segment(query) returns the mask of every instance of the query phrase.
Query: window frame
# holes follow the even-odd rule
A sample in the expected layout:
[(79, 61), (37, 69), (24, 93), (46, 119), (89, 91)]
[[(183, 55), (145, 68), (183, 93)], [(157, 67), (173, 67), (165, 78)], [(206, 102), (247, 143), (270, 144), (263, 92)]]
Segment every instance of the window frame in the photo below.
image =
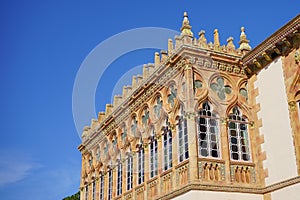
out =
[(123, 177), (122, 179), (123, 173), (123, 167), (122, 162), (119, 162), (117, 166), (117, 181), (116, 179), (117, 183), (117, 196), (121, 195), (122, 193), (122, 185)]
[(100, 189), (99, 187), (100, 191), (99, 189), (99, 198), (100, 200), (104, 200), (104, 180), (105, 182), (104, 177), (105, 179), (104, 175), (101, 175), (99, 181), (100, 182), (99, 185)]
[(110, 200), (112, 199), (113, 182), (113, 171), (111, 170), (109, 170), (108, 175), (108, 188), (107, 199)]
[(95, 200), (96, 192), (96, 182), (97, 181), (93, 180), (92, 185), (92, 200)]
[(179, 163), (184, 161), (185, 160), (189, 158), (188, 140), (187, 120), (188, 119), (184, 118), (183, 109), (181, 112), (181, 116), (179, 117), (179, 121), (177, 126), (178, 142), (178, 159)]
[(152, 178), (158, 175), (158, 143), (157, 139), (152, 136), (151, 142), (149, 146), (150, 152), (149, 160), (150, 170), (150, 178)]
[[(250, 162), (252, 161), (251, 150), (250, 138), (249, 131), (249, 122), (247, 117), (243, 115), (240, 108), (237, 106), (232, 107), (232, 111), (228, 116), (227, 132), (228, 132), (229, 152), (231, 161), (240, 162)], [(235, 113), (234, 109), (238, 109), (237, 110), (239, 114), (237, 117), (241, 117), (241, 120), (231, 119), (229, 118), (234, 115), (236, 116)], [(231, 143), (233, 142), (232, 138), (234, 138), (231, 134), (231, 130), (236, 131), (236, 144)], [(245, 126), (244, 130), (246, 134), (246, 137), (241, 137), (241, 127), (241, 126)], [(243, 153), (242, 148), (244, 146), (246, 146), (248, 150), (247, 154)], [(232, 123), (236, 124), (235, 125), (236, 129), (231, 129), (230, 124)], [(233, 157), (233, 153), (237, 153), (238, 157), (238, 159), (234, 159)], [(244, 160), (243, 158), (243, 154), (248, 155), (248, 160)], [(237, 146), (237, 151), (233, 151), (232, 149), (233, 147), (231, 146)], [(246, 140), (246, 145), (240, 144), (245, 142)], [(241, 140), (245, 140), (242, 143)]]
[(145, 168), (145, 152), (144, 148), (140, 148), (137, 154), (137, 164), (138, 168), (137, 166), (138, 171), (137, 178), (137, 184), (139, 185), (143, 183), (144, 183), (145, 180), (145, 176), (144, 172)]
[[(217, 113), (213, 111), (211, 103), (208, 101), (204, 101), (200, 109), (198, 109), (197, 126), (197, 138), (198, 146), (197, 144), (198, 150), (198, 157), (202, 158), (217, 159), (222, 159), (221, 137), (220, 126), (220, 118), (218, 117), (218, 113)], [(206, 149), (207, 156), (203, 155), (202, 154), (202, 149)], [(201, 131), (201, 125), (206, 127), (206, 131), (205, 132)], [(202, 147), (202, 141), (206, 143), (207, 147), (205, 148)], [(205, 134), (205, 140), (201, 139), (201, 133)], [(215, 121), (215, 125), (211, 125), (210, 123), (211, 119)], [(210, 116), (208, 113), (204, 115), (200, 113), (204, 111), (206, 112), (210, 112)], [(216, 148), (212, 148), (212, 143), (216, 143), (214, 144), (218, 146)], [(213, 156), (213, 151), (216, 151), (217, 155), (218, 156)], [(212, 135), (215, 135), (215, 141), (212, 141)], [(214, 133), (210, 132), (212, 127), (214, 128)], [(209, 108), (204, 107), (206, 103), (209, 107)], [(205, 124), (200, 122), (204, 119), (205, 123)]]
[(131, 190), (133, 187), (133, 157), (132, 155), (128, 155), (127, 160), (127, 178), (126, 176), (127, 180), (126, 185), (127, 191)]
[(163, 171), (167, 171), (168, 169), (172, 168), (173, 164), (172, 165), (173, 160), (172, 155), (173, 157), (172, 148), (173, 150), (172, 145), (173, 141), (172, 135), (172, 131), (170, 130), (171, 129), (165, 128), (163, 136)]
[(89, 189), (88, 188), (88, 183), (85, 188), (85, 200), (88, 200), (88, 193)]

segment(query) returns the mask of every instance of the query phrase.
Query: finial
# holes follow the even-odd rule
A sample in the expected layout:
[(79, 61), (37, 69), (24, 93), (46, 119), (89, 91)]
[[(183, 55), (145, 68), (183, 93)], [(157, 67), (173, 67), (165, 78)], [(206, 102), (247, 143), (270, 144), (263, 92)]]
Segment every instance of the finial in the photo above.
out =
[(242, 51), (251, 51), (251, 46), (249, 44), (249, 40), (248, 40), (246, 35), (245, 32), (245, 28), (243, 27), (241, 27), (240, 42), (239, 40), (240, 47), (238, 48)]
[(187, 35), (193, 37), (193, 34), (191, 30), (192, 26), (191, 28), (190, 23), (189, 21), (187, 12), (184, 12), (184, 18), (182, 24), (182, 26), (180, 30), (181, 30), (181, 35)]
[(205, 32), (206, 31), (202, 30), (199, 32), (199, 43), (200, 47), (205, 48), (207, 47), (207, 39), (205, 37)]
[(218, 29), (215, 29), (214, 32), (214, 46), (215, 50), (219, 50), (220, 49), (220, 45), (219, 36)]
[(233, 37), (230, 36), (227, 40), (227, 48), (228, 52), (232, 52), (236, 49), (235, 48), (233, 41)]

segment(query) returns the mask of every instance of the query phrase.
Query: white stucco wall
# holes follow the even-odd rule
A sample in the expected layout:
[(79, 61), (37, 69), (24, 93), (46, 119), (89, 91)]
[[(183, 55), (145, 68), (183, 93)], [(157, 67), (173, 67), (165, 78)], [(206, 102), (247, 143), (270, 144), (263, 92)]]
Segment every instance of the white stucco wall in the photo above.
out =
[(267, 157), (266, 161), (263, 162), (264, 168), (268, 169), (269, 176), (266, 180), (266, 184), (268, 185), (297, 176), (297, 169), (291, 128), (285, 87), (281, 59), (279, 59), (271, 63), (268, 68), (261, 71), (258, 75), (255, 84), (259, 91), (259, 94), (256, 100), (260, 105), (261, 110), (258, 114), (258, 118), (262, 118), (262, 126), (260, 129), (260, 134), (264, 134), (265, 143), (262, 146), (263, 151), (266, 151)]
[(300, 199), (300, 183), (293, 185), (289, 187), (284, 188), (280, 190), (274, 191), (271, 195), (272, 200), (296, 200)]
[(192, 200), (196, 199), (207, 200), (263, 200), (263, 195), (252, 194), (240, 193), (233, 193), (223, 192), (203, 191), (190, 191), (178, 197), (174, 198), (174, 200)]

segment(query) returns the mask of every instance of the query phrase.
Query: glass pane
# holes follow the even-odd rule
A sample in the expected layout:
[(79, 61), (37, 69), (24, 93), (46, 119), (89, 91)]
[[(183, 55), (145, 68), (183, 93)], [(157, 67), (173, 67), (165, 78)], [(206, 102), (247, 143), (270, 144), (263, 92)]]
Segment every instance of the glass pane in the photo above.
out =
[(234, 152), (238, 152), (238, 149), (236, 145), (232, 145), (231, 148), (232, 151)]
[(242, 130), (246, 130), (246, 124), (240, 124), (240, 129)]
[(238, 154), (236, 153), (232, 153), (232, 159), (237, 160), (238, 160)]
[(215, 131), (215, 127), (210, 127), (210, 133), (213, 133), (214, 135)]
[(233, 122), (229, 122), (229, 128), (232, 129), (236, 129), (236, 124)]
[(200, 133), (200, 139), (202, 140), (206, 140), (207, 138), (207, 137), (206, 133)]
[(244, 154), (243, 153), (242, 158), (244, 161), (249, 161), (250, 160), (250, 156), (248, 154)]
[(237, 144), (237, 139), (235, 137), (231, 137), (231, 144)]
[(208, 153), (206, 149), (201, 149), (200, 154), (201, 152), (201, 156), (208, 156)]
[(207, 148), (207, 142), (206, 141), (202, 141), (200, 144), (200, 147), (203, 148)]
[(217, 143), (215, 142), (211, 142), (210, 144), (210, 148), (213, 149), (217, 149)]
[(230, 130), (230, 135), (234, 137), (236, 137), (237, 136), (236, 131), (236, 130)]
[(213, 134), (209, 137), (211, 137), (211, 141), (214, 142), (216, 142), (216, 136), (217, 135)]
[(212, 150), (212, 157), (220, 157), (218, 155), (218, 151), (216, 150)]
[(214, 119), (210, 119), (209, 122), (211, 126), (216, 126), (216, 120)]
[(200, 128), (201, 133), (202, 132), (206, 132), (207, 131), (206, 126), (201, 125)]

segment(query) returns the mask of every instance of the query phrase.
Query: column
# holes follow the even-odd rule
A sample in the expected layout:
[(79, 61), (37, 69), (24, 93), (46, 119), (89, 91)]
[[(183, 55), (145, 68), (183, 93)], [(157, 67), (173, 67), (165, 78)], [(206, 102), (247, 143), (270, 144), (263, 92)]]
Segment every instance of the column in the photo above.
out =
[(196, 180), (198, 180), (198, 165), (197, 144), (196, 130), (195, 115), (194, 109), (195, 101), (194, 103), (193, 75), (193, 71), (192, 66), (187, 60), (184, 66), (183, 66), (185, 71), (186, 83), (186, 103), (185, 107), (187, 123), (187, 127), (189, 144), (189, 180), (192, 182)]

